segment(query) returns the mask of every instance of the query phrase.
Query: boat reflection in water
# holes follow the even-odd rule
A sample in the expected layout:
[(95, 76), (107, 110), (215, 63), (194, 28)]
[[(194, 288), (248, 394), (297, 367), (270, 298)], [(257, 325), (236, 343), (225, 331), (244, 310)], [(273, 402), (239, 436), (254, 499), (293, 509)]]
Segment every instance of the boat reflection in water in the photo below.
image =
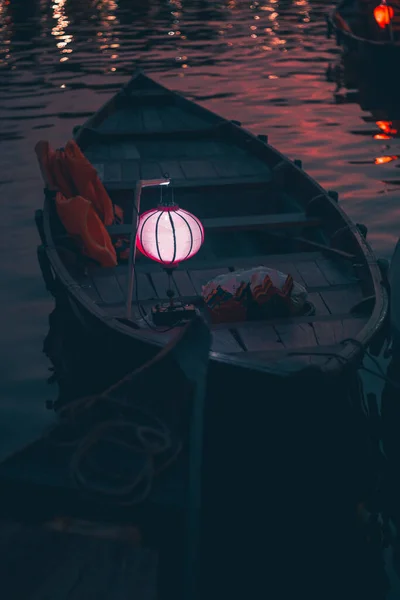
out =
[[(207, 558), (202, 566), (208, 572), (202, 585), (233, 588), (244, 585), (251, 589), (263, 585), (266, 590), (279, 587), (284, 597), (302, 587), (307, 588), (309, 597), (331, 598), (324, 582), (333, 580), (329, 587), (342, 597), (382, 600), (386, 597), (387, 587), (380, 540), (366, 541), (372, 530), (358, 526), (365, 521), (365, 507), (360, 497), (374, 489), (374, 478), (371, 474), (371, 448), (365, 436), (365, 417), (360, 411), (362, 400), (354, 388), (346, 412), (338, 401), (334, 413), (327, 392), (316, 401), (297, 398), (303, 407), (295, 421), (286, 416), (286, 429), (273, 441), (253, 436), (264, 428), (254, 422), (252, 430), (246, 431), (252, 420), (245, 406), (234, 406), (221, 417), (218, 410), (207, 410), (206, 414), (221, 418), (217, 424), (206, 423), (206, 449), (204, 461), (204, 516), (203, 536)], [(81, 395), (100, 391), (109, 384), (107, 371), (104, 367), (105, 348), (88, 335), (68, 306), (58, 306), (50, 316), (50, 329), (44, 344), (44, 350), (53, 363), (53, 379), (58, 383), (59, 395), (54, 408), (59, 410)], [(296, 461), (295, 452), (308, 459), (310, 465), (302, 464), (302, 477), (297, 477), (293, 470)], [(321, 439), (330, 430), (338, 432), (340, 444), (334, 445), (332, 434), (329, 450)], [(296, 577), (287, 582), (282, 578), (287, 568), (296, 573)], [(315, 421), (308, 421), (309, 403), (314, 407)], [(317, 460), (318, 448), (308, 447), (316, 441), (320, 440), (320, 452)], [(287, 404), (285, 395), (272, 403)], [(240, 574), (234, 577), (231, 571), (233, 563)], [(354, 506), (358, 502), (359, 522), (355, 516)], [(272, 400), (265, 389), (265, 400), (268, 405)], [(267, 583), (264, 578), (265, 569), (271, 572)], [(171, 381), (167, 377), (163, 386), (171, 386)], [(110, 362), (109, 371), (119, 366)], [(223, 388), (220, 400), (223, 405)], [(273, 455), (272, 442), (276, 449)]]
[(382, 175), (381, 181), (386, 184), (385, 192), (399, 189), (391, 186), (400, 186), (400, 177), (394, 169), (400, 167), (400, 80), (389, 79), (382, 74), (373, 70), (368, 70), (349, 54), (342, 53), (337, 62), (328, 66), (326, 74), (327, 80), (335, 83), (334, 99), (337, 104), (357, 103), (367, 114), (360, 117), (368, 126), (351, 131), (352, 134), (369, 137), (377, 141), (377, 146), (375, 151), (368, 160), (348, 161), (354, 164), (368, 164), (380, 166), (389, 165), (386, 169), (379, 171)]
[(80, 397), (102, 392), (109, 385), (114, 382), (108, 379), (110, 372), (115, 373), (119, 366), (110, 363), (109, 370), (104, 370), (101, 359), (102, 348), (83, 326), (68, 306), (56, 306), (49, 318), (49, 331), (44, 341), (43, 350), (51, 361), (53, 374), (49, 379), (49, 383), (58, 383), (58, 398), (51, 406), (58, 410), (66, 403)]

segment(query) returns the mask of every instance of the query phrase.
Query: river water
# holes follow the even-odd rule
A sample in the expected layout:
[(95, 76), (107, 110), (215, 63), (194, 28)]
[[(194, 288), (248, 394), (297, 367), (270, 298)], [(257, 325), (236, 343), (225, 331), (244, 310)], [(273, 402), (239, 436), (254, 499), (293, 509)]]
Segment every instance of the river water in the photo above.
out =
[(35, 254), (38, 239), (33, 220), (34, 210), (42, 204), (42, 185), (33, 150), (35, 143), (43, 137), (55, 145), (64, 145), (75, 125), (81, 123), (127, 80), (135, 67), (140, 67), (162, 83), (230, 119), (237, 119), (255, 133), (268, 133), (270, 142), (290, 157), (302, 159), (304, 168), (328, 189), (338, 190), (343, 206), (356, 222), (363, 222), (369, 227), (369, 238), (379, 256), (389, 257), (399, 234), (400, 159), (379, 165), (379, 157), (400, 154), (400, 140), (392, 135), (383, 140), (375, 119), (396, 118), (386, 114), (379, 103), (379, 116), (361, 108), (358, 95), (328, 80), (327, 69), (341, 77), (340, 52), (333, 40), (326, 38), (325, 17), (332, 5), (316, 0), (219, 0), (0, 0), (0, 188), (1, 196), (0, 277), (1, 352), (0, 363), (0, 459), (36, 437), (53, 421), (52, 413), (46, 410), (44, 401), (57, 393), (46, 384), (49, 364), (41, 349), (53, 303), (44, 289)]

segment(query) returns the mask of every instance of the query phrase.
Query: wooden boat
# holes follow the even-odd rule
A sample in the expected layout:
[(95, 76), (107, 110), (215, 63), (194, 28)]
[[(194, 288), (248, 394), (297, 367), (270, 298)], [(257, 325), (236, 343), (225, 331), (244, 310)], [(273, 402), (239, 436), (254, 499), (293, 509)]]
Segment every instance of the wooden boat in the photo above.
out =
[[(129, 83), (76, 131), (76, 140), (85, 154), (96, 167), (112, 200), (122, 206), (126, 215), (131, 215), (134, 189), (138, 179), (157, 178), (167, 171), (170, 175), (178, 204), (201, 219), (205, 229), (205, 243), (197, 255), (179, 266), (172, 277), (180, 297), (195, 304), (200, 312), (206, 313), (201, 296), (202, 286), (212, 277), (242, 268), (264, 265), (290, 274), (307, 289), (315, 314), (291, 318), (279, 318), (255, 322), (226, 323), (213, 326), (209, 373), (213, 380), (223, 377), (232, 384), (231, 394), (237, 390), (234, 381), (299, 373), (310, 367), (322, 374), (337, 374), (360, 364), (364, 350), (376, 341), (387, 315), (388, 299), (380, 268), (365, 237), (365, 228), (355, 226), (341, 209), (336, 191), (327, 192), (302, 170), (301, 161), (291, 161), (269, 145), (265, 135), (254, 136), (238, 123), (226, 120), (158, 84), (140, 72)], [(131, 371), (133, 360), (140, 364), (149, 359), (179, 331), (179, 326), (169, 330), (136, 326), (140, 314), (166, 298), (167, 276), (160, 266), (141, 256), (136, 259), (136, 280), (131, 319), (125, 317), (128, 266), (122, 264), (111, 270), (90, 265), (83, 271), (74, 267), (67, 260), (68, 239), (57, 217), (52, 193), (46, 193), (43, 211), (37, 212), (36, 221), (42, 241), (39, 251), (39, 259), (47, 286), (56, 296), (69, 302), (77, 316), (89, 331), (101, 340), (102, 356), (117, 359), (119, 371), (111, 379)], [(159, 189), (150, 187), (143, 195), (141, 211), (151, 208), (158, 203)], [(126, 232), (126, 226), (113, 226), (113, 233)]]
[(394, 79), (393, 65), (398, 63), (400, 56), (400, 7), (397, 0), (387, 3), (394, 8), (394, 15), (391, 26), (391, 32), (387, 27), (383, 30), (378, 27), (374, 19), (373, 12), (379, 1), (373, 3), (368, 0), (342, 0), (334, 9), (327, 18), (327, 33), (329, 38), (335, 32), (337, 45), (341, 45), (345, 51), (355, 55), (364, 63), (369, 60), (368, 68), (385, 75), (390, 79)]

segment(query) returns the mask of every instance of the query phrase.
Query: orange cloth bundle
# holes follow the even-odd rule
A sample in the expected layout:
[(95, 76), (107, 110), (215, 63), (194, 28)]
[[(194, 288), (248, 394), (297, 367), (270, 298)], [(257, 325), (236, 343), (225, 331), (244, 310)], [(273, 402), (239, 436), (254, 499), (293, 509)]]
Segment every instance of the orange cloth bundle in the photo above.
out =
[[(96, 170), (84, 155), (75, 141), (70, 139), (64, 149), (53, 150), (47, 141), (41, 141), (36, 145), (35, 150), (44, 171), (44, 175), (51, 187), (57, 189), (67, 198), (75, 196), (82, 196), (91, 202), (102, 222), (107, 226), (111, 225), (114, 221), (114, 210), (112, 202), (99, 177)], [(119, 207), (115, 207), (117, 217), (122, 219), (122, 211)]]
[(68, 199), (62, 194), (59, 191), (56, 196), (56, 206), (58, 215), (65, 228), (71, 236), (75, 237), (82, 250), (83, 254), (96, 261), (103, 267), (114, 267), (117, 263), (117, 258), (115, 249), (108, 233), (90, 201), (80, 196), (74, 196)]
[(104, 267), (112, 267), (117, 265), (117, 255), (110, 236), (105, 227), (111, 225), (117, 219), (122, 221), (123, 213), (121, 209), (113, 205), (95, 169), (83, 154), (75, 141), (71, 140), (66, 145), (65, 149), (53, 150), (47, 141), (39, 141), (35, 148), (44, 180), (50, 190), (58, 190), (56, 196), (56, 205), (57, 213), (67, 232), (73, 237), (84, 254)]

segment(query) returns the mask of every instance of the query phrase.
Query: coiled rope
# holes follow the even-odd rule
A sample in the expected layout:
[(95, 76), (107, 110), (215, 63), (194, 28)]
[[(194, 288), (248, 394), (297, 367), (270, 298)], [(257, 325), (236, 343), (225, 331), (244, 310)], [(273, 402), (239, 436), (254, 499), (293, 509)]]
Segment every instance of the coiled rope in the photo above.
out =
[(57, 446), (71, 449), (70, 470), (71, 478), (78, 487), (91, 494), (95, 494), (104, 501), (125, 505), (133, 505), (144, 501), (149, 495), (152, 488), (154, 478), (170, 465), (178, 457), (183, 445), (163, 421), (140, 406), (136, 406), (124, 399), (111, 396), (109, 392), (94, 396), (78, 399), (60, 409), (61, 423), (50, 432), (49, 440)]

